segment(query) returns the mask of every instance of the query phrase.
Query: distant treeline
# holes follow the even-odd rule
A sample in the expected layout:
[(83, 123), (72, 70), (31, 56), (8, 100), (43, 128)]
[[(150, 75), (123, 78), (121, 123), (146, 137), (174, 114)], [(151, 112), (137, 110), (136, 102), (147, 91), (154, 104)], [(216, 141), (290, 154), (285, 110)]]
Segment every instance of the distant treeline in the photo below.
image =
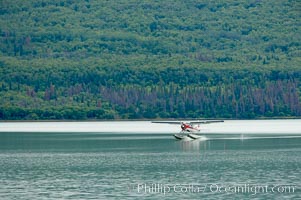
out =
[(1, 95), (0, 119), (113, 119), (117, 118), (128, 119), (155, 118), (196, 118), (200, 117), (211, 118), (244, 118), (301, 116), (300, 94), (299, 92), (301, 72), (297, 71), (292, 72), (275, 70), (271, 71), (259, 71), (219, 69), (175, 68), (156, 69), (150, 68), (141, 69), (125, 68), (121, 69), (109, 67), (107, 68), (91, 68), (87, 70), (59, 68), (55, 70), (38, 73), (36, 69), (28, 69), (28, 72), (16, 72), (13, 68), (3, 76), (0, 85)]
[(0, 120), (29, 119), (122, 119), (177, 118), (248, 118), (271, 117), (301, 117), (301, 49), (300, 2), (287, 0), (263, 1), (232, 1), (166, 0), (162, 1), (140, 0), (127, 1), (121, 0), (112, 1), (44, 0), (13, 1), (3, 0), (0, 4)]

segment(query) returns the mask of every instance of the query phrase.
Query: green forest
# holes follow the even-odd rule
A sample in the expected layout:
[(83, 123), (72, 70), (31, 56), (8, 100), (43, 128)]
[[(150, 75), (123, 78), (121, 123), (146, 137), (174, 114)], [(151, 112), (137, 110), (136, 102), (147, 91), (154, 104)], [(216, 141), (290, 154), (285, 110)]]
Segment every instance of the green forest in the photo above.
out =
[(210, 1), (200, 0), (68, 0), (0, 0), (0, 120), (76, 120), (135, 119), (200, 118), (225, 118), (244, 119), (301, 117), (301, 2), (297, 0), (276, 0), (272, 1), (256, 0), (247, 1), (239, 0)]

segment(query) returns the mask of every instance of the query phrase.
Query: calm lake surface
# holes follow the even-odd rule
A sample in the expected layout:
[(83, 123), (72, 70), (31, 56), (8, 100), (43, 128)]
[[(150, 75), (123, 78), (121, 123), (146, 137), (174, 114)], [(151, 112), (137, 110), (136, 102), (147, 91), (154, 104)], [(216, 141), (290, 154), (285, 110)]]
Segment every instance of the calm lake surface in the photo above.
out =
[[(131, 199), (279, 199), (301, 199), (301, 120), (270, 121), (233, 121), (219, 125), (205, 127), (207, 140), (203, 141), (176, 141), (171, 134), (179, 129), (152, 124), (148, 122), (133, 122), (79, 123), (75, 122), (69, 123), (0, 123), (0, 199)], [(273, 126), (281, 125), (273, 134)], [(253, 129), (256, 124), (261, 127), (266, 129)], [(70, 131), (72, 127), (77, 127), (76, 131)], [(105, 127), (96, 131), (95, 127)], [(232, 125), (233, 133), (229, 132)], [(65, 129), (57, 127), (70, 127)]]

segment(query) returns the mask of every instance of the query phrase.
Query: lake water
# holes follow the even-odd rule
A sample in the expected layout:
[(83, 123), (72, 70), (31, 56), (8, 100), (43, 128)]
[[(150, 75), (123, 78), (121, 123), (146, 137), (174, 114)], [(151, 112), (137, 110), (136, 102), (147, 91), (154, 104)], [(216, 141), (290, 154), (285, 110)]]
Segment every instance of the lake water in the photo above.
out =
[(203, 131), (207, 139), (203, 141), (178, 141), (174, 139), (171, 133), (177, 132), (179, 127), (145, 122), (40, 122), (0, 123), (0, 199), (133, 199), (282, 199), (301, 199), (301, 120), (265, 120), (263, 121), (227, 121), (223, 123), (204, 126)]

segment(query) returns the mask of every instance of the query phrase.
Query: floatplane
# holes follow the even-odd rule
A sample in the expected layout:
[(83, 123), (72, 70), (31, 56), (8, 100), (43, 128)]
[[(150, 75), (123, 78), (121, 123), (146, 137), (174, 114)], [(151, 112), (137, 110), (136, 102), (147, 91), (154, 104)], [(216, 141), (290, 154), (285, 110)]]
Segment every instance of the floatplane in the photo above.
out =
[(200, 125), (203, 124), (217, 123), (224, 122), (223, 120), (207, 120), (205, 121), (193, 121), (189, 122), (177, 121), (152, 121), (152, 123), (171, 124), (176, 125), (180, 125), (181, 129), (180, 133), (176, 134), (174, 134), (174, 137), (179, 140), (193, 140), (202, 138), (205, 136), (200, 135), (201, 130)]

